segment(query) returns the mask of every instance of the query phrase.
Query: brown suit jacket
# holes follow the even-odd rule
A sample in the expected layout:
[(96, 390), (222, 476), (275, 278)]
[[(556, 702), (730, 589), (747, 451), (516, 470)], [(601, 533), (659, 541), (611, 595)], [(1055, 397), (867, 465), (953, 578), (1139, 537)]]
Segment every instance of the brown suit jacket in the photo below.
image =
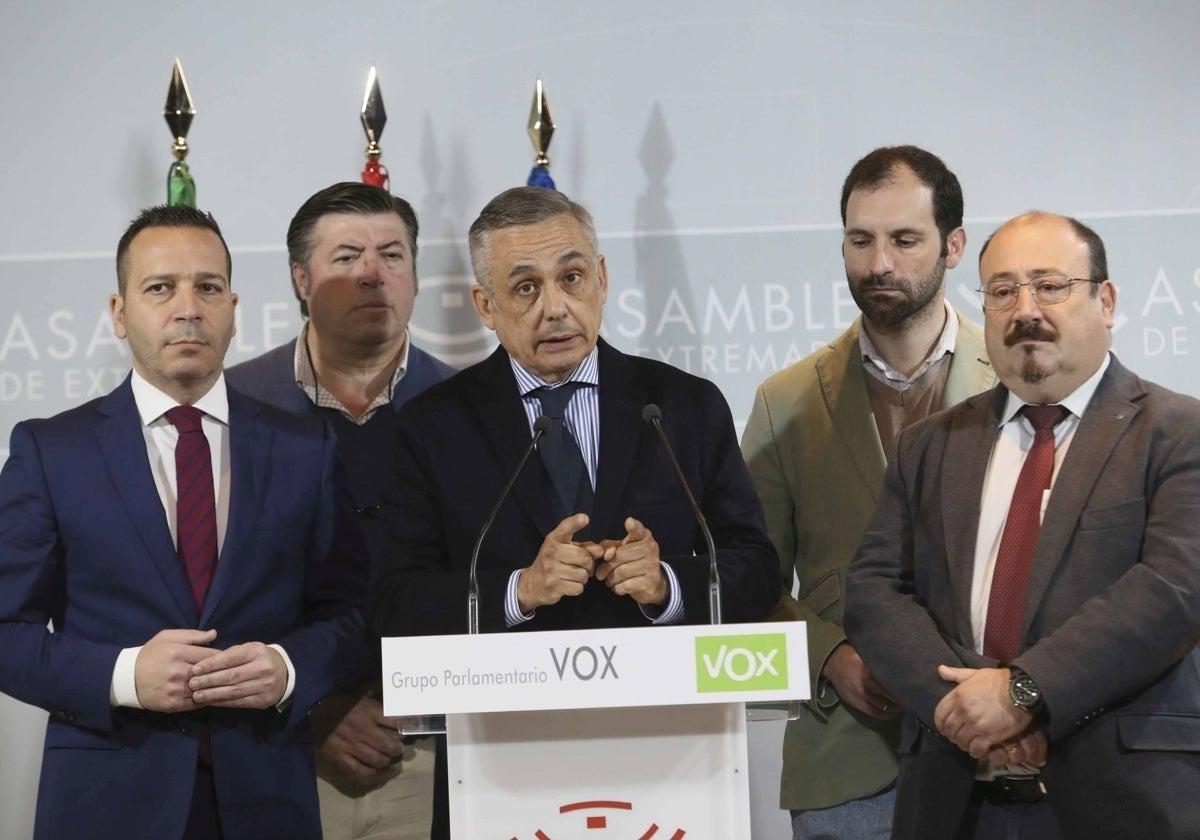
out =
[[(764, 509), (768, 531), (780, 559), (782, 584), (789, 592), (796, 577), (800, 602), (790, 601), (791, 617), (806, 621), (812, 700), (806, 704), (799, 720), (789, 723), (784, 740), (780, 795), (781, 808), (800, 810), (827, 808), (876, 793), (896, 779), (899, 728), (897, 720), (875, 721), (842, 702), (821, 673), (829, 654), (846, 639), (841, 624), (847, 570), (873, 512), (887, 463), (873, 415), (859, 342), (861, 317), (843, 334), (801, 361), (770, 377), (760, 386), (742, 441), (742, 451)], [(959, 313), (959, 333), (940, 408), (948, 407), (995, 384), (980, 329)]]
[[(1013, 661), (1040, 683), (1048, 710), (1049, 759), (1045, 771), (1051, 801), (1068, 838), (1200, 838), (1200, 493), (1200, 402), (1139, 379), (1114, 358), (1078, 426), (1047, 505), (1028, 587), (1022, 654)], [(982, 485), (1008, 391), (1000, 386), (911, 427), (901, 435), (880, 502), (851, 570), (845, 628), (873, 671), (907, 707), (901, 735), (901, 767), (894, 837), (927, 840), (953, 836), (973, 784), (974, 761), (932, 731), (934, 708), (950, 688), (936, 676), (939, 663), (991, 668), (997, 664), (973, 652), (969, 604)]]

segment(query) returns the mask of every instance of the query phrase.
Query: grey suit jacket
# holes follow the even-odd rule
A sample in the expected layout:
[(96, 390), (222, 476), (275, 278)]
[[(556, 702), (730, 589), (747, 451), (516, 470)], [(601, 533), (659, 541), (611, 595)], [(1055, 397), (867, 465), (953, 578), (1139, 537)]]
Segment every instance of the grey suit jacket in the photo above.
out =
[[(1068, 837), (1200, 837), (1200, 496), (1200, 402), (1135, 377), (1114, 358), (1079, 424), (1057, 477), (1044, 516), (1027, 592), (1022, 653), (1013, 662), (1038, 680), (1047, 704), (1050, 750), (1046, 773), (1050, 800)], [(992, 667), (998, 664), (974, 653), (969, 604), (982, 485), (1008, 391), (1000, 386), (911, 427), (901, 435), (876, 513), (851, 568), (845, 628), (873, 671), (907, 708), (901, 736), (901, 767), (894, 837), (933, 838), (952, 836), (970, 794), (975, 762), (932, 731), (934, 708), (951, 687), (936, 676), (938, 664)]]

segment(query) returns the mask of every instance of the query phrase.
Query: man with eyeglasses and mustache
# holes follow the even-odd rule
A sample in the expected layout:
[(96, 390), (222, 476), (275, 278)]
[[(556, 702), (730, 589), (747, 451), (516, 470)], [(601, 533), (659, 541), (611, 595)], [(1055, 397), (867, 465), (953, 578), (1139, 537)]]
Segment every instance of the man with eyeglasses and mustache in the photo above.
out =
[(985, 244), (979, 260), (988, 354), (1002, 384), (902, 432), (871, 524), (852, 568), (845, 629), (873, 671), (905, 707), (895, 833), (896, 838), (1200, 838), (1200, 561), (1200, 402), (1138, 378), (1109, 352), (1117, 294), (1099, 235), (1075, 219), (1033, 211), (1004, 223)]
[(847, 281), (863, 316), (827, 346), (762, 383), (743, 437), (742, 449), (765, 510), (768, 528), (781, 562), (782, 585), (788, 591), (798, 578), (800, 600), (796, 616), (807, 622), (812, 699), (786, 731), (780, 805), (792, 812), (794, 838), (885, 838), (890, 836), (898, 747), (897, 702), (875, 678), (841, 629), (846, 573), (873, 508), (893, 440), (903, 427), (994, 384), (979, 329), (944, 301), (944, 274), (959, 263), (965, 246), (962, 192), (957, 178), (936, 155), (912, 146), (878, 148), (856, 163), (845, 180), (840, 203), (845, 230), (842, 245)]

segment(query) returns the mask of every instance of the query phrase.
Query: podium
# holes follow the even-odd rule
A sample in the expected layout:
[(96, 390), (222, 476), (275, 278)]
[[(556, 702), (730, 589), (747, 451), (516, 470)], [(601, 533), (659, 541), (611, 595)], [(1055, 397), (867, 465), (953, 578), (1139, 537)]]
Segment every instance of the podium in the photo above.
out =
[(451, 829), (454, 839), (559, 840), (576, 837), (630, 840), (682, 840), (750, 838), (750, 825), (746, 730), (746, 703), (785, 703), (808, 698), (809, 677), (804, 623), (790, 621), (742, 625), (701, 625), (395, 638), (383, 639), (384, 713), (401, 717), (445, 715)]

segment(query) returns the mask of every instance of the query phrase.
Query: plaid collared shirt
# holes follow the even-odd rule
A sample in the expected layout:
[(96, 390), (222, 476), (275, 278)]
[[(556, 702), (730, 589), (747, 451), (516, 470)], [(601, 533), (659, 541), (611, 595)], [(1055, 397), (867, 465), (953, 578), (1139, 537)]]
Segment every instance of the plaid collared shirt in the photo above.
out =
[(878, 353), (864, 327), (859, 330), (859, 344), (865, 370), (877, 380), (898, 391), (905, 391), (925, 374), (931, 367), (948, 354), (953, 354), (957, 339), (959, 326), (957, 314), (947, 301), (945, 305), (947, 316), (945, 325), (937, 343), (929, 355), (910, 377), (906, 377), (886, 363)]
[(406, 373), (409, 354), (410, 342), (407, 333), (400, 353), (399, 360), (388, 387), (377, 395), (360, 417), (356, 417), (327, 389), (319, 386), (307, 346), (307, 333), (310, 322), (304, 322), (296, 342), (294, 358), (294, 372), (296, 384), (301, 388), (311, 401), (319, 407), (335, 409), (352, 422), (358, 425), (367, 423), (379, 407), (391, 404), (394, 389)]

